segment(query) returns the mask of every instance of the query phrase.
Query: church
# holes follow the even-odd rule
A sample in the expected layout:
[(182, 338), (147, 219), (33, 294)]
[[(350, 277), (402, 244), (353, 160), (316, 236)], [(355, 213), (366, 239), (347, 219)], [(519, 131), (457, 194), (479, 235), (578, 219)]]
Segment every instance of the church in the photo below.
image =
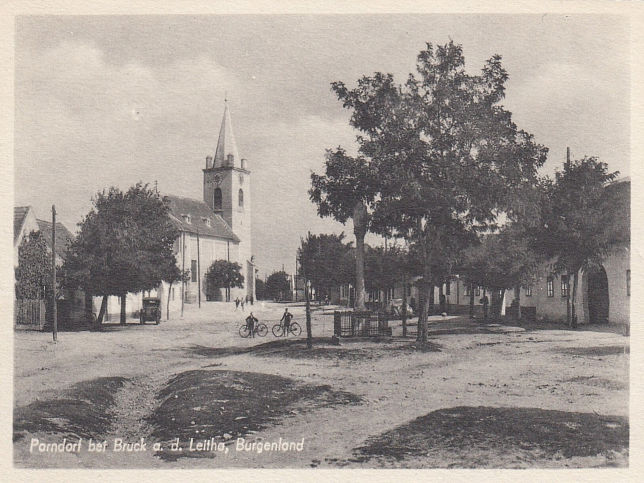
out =
[[(203, 199), (197, 199), (168, 195), (162, 195), (170, 210), (170, 219), (180, 233), (173, 247), (179, 268), (189, 272), (189, 280), (184, 283), (178, 282), (171, 286), (165, 281), (157, 291), (151, 291), (150, 295), (160, 297), (165, 320), (167, 308), (175, 314), (188, 304), (198, 305), (209, 300), (226, 301), (238, 298), (247, 300), (256, 299), (255, 287), (256, 269), (252, 252), (251, 235), (251, 173), (246, 159), (240, 157), (233, 131), (230, 111), (226, 100), (216, 148), (214, 154), (206, 156), (203, 170)], [(221, 259), (239, 263), (244, 280), (244, 288), (220, 289), (213, 298), (206, 295), (205, 275), (212, 263)], [(109, 297), (105, 321), (117, 321), (120, 313), (120, 302), (118, 297)], [(136, 314), (142, 304), (142, 294), (128, 294), (126, 304), (128, 315)], [(100, 299), (94, 299), (96, 313), (100, 304)]]

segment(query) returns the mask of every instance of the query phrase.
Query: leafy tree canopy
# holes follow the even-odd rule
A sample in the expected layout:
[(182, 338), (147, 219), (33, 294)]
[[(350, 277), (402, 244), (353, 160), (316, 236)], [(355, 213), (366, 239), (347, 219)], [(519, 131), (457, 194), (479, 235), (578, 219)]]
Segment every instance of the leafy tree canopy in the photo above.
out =
[[(596, 157), (584, 157), (584, 159), (565, 162), (562, 170), (556, 171), (554, 180), (544, 182), (542, 209), (543, 228), (536, 235), (536, 245), (545, 255), (556, 258), (555, 271), (574, 273), (583, 268), (600, 265), (606, 256), (616, 243), (630, 241), (630, 227), (622, 222), (627, 212), (620, 201), (619, 186), (608, 186), (618, 176), (618, 172), (609, 172), (607, 164), (599, 161)], [(629, 199), (629, 196), (620, 196), (624, 199)]]
[(41, 299), (51, 296), (51, 279), (52, 275), (51, 266), (51, 256), (47, 245), (41, 232), (37, 231), (32, 231), (29, 235), (22, 240), (18, 248), (19, 256), (18, 261), (18, 265), (15, 270), (16, 284), (16, 298), (21, 299)]
[(244, 278), (241, 272), (241, 266), (237, 263), (221, 259), (213, 262), (206, 272), (205, 280), (206, 284), (206, 293), (210, 296), (214, 298), (218, 290), (222, 288), (233, 288), (235, 287), (242, 288), (244, 283)]
[(316, 235), (309, 232), (306, 238), (301, 240), (301, 245), (298, 250), (299, 268), (299, 274), (310, 280), (313, 286), (320, 292), (327, 294), (332, 287), (351, 282), (354, 278), (354, 258), (351, 252), (351, 243), (346, 243), (344, 233), (338, 234), (322, 234)]
[(79, 234), (69, 247), (64, 265), (65, 285), (71, 288), (81, 288), (92, 295), (119, 295), (153, 289), (172, 275), (168, 273), (176, 263), (172, 247), (179, 233), (172, 224), (168, 215), (169, 209), (157, 192), (139, 182), (125, 193), (114, 187), (97, 194), (93, 201), (93, 207), (80, 224)]
[(267, 279), (265, 287), (267, 297), (274, 299), (283, 299), (289, 297), (291, 288), (289, 275), (283, 271), (272, 272)]

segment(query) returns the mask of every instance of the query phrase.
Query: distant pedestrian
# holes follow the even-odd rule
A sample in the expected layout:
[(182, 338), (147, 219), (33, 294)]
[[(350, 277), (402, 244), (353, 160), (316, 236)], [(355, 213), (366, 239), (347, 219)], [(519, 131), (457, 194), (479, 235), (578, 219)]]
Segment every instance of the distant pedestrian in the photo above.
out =
[(442, 313), (446, 313), (446, 298), (445, 294), (440, 294), (439, 298), (440, 312)]
[(484, 320), (487, 321), (488, 317), (488, 312), (489, 300), (486, 294), (484, 294), (480, 301), (483, 307), (484, 316)]
[(244, 312), (244, 302), (243, 298), (240, 302), (242, 312), (243, 310)]
[(250, 301), (251, 305), (254, 305), (254, 298), (251, 294)]
[(240, 300), (238, 296), (235, 300), (236, 310), (238, 309), (240, 304)]

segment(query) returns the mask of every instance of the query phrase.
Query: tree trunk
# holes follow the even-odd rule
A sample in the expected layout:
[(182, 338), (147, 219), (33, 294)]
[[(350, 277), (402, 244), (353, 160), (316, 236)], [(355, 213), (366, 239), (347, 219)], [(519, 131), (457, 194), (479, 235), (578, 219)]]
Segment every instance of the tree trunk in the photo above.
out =
[(418, 309), (417, 332), (417, 341), (422, 341), (423, 323), (423, 319), (427, 320), (426, 319), (425, 300), (425, 294), (424, 287), (421, 282), (418, 286)]
[(433, 315), (434, 313), (435, 297), (435, 287), (433, 283), (431, 283), (430, 285), (429, 283), (428, 300), (428, 307), (427, 316)]
[(97, 325), (100, 330), (100, 328), (107, 308), (108, 296), (104, 295), (101, 302), (101, 305), (97, 319)]
[(364, 238), (367, 230), (367, 209), (364, 203), (360, 202), (354, 208), (353, 216), (354, 232), (356, 240), (356, 289), (355, 310), (362, 311), (366, 310), (365, 303), (364, 263)]
[(85, 291), (84, 296), (85, 320), (87, 325), (94, 330), (95, 322), (93, 316), (93, 306), (92, 295), (86, 292)]
[(571, 313), (571, 317), (573, 328), (577, 328), (577, 318), (575, 305), (576, 299), (576, 295), (578, 284), (578, 278), (579, 270), (574, 272), (573, 278), (572, 299)]
[(516, 295), (515, 299), (517, 303), (517, 320), (521, 321), (522, 316), (521, 311), (521, 298), (520, 294), (521, 286), (517, 284), (516, 291)]
[(469, 304), (469, 313), (470, 319), (474, 319), (474, 284), (470, 283)]
[(402, 312), (401, 316), (402, 320), (402, 336), (405, 337), (407, 336), (407, 329), (406, 325), (407, 317), (407, 288), (406, 277), (403, 277), (403, 291)]
[(166, 320), (169, 320), (169, 310), (171, 291), (172, 287), (172, 283), (169, 283), (168, 294), (167, 301), (166, 316)]
[(422, 287), (425, 293), (423, 297), (423, 307), (422, 312), (423, 318), (421, 326), (422, 330), (421, 342), (424, 344), (428, 342), (428, 316), (430, 308), (430, 295), (433, 299), (433, 292), (434, 288), (433, 284), (426, 284), (424, 283)]
[(121, 295), (120, 320), (120, 324), (125, 326), (126, 322), (126, 295)]

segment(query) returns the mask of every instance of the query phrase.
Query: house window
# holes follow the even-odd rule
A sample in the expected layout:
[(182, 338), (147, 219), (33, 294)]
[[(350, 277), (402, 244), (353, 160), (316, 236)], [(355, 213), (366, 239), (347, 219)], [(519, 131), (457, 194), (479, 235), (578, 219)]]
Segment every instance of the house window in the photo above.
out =
[(567, 275), (562, 275), (561, 278), (561, 296), (565, 298), (566, 297), (568, 297), (569, 293), (569, 276)]
[(547, 279), (547, 296), (550, 297), (554, 297), (554, 286), (553, 277), (551, 276), (550, 275)]
[(186, 223), (191, 224), (191, 215), (189, 214), (185, 214), (181, 216), (183, 217), (183, 219)]
[(525, 288), (525, 296), (527, 297), (531, 297), (532, 295), (532, 286), (529, 286)]
[(238, 204), (240, 208), (243, 208), (244, 204), (244, 194), (242, 189), (239, 189), (238, 196)]
[(220, 188), (216, 188), (214, 191), (213, 198), (213, 204), (214, 210), (222, 210), (222, 192)]
[(451, 283), (449, 282), (446, 283), (445, 291), (445, 295), (449, 296), (450, 294), (451, 296)]
[(191, 260), (191, 281), (193, 282), (197, 282), (197, 260)]
[(627, 296), (629, 296), (630, 298), (631, 292), (631, 270), (629, 269), (627, 270), (626, 271), (626, 286)]
[(466, 296), (466, 297), (470, 295), (470, 284), (466, 283), (464, 285), (464, 296)]
[(479, 286), (477, 286), (475, 290), (475, 296), (480, 296), (481, 294), (481, 287)]

